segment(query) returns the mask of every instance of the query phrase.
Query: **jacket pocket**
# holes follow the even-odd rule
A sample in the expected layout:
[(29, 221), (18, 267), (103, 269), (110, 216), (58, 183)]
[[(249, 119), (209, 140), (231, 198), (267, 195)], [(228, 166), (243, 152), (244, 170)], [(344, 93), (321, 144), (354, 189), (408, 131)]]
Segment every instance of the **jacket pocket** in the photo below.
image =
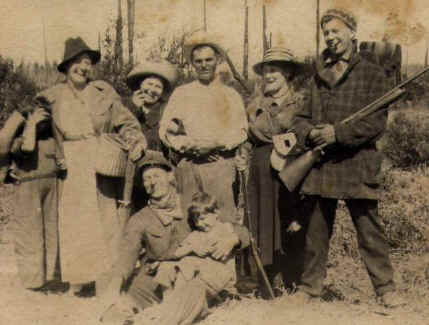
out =
[(361, 157), (364, 159), (364, 165), (363, 163), (365, 169), (363, 174), (364, 176), (363, 182), (367, 185), (374, 188), (378, 187), (381, 184), (383, 177), (381, 169), (381, 166), (383, 158), (383, 154), (379, 151), (375, 151), (369, 150), (371, 151), (365, 151), (365, 156)]

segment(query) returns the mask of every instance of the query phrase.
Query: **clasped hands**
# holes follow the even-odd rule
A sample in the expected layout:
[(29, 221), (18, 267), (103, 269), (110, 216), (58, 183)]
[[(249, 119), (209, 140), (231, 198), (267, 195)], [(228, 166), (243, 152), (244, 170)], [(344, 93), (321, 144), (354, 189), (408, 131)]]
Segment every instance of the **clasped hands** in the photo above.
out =
[(333, 125), (331, 124), (318, 124), (311, 130), (308, 136), (308, 139), (313, 146), (316, 147), (323, 145), (328, 145), (332, 144), (336, 142), (336, 138), (335, 129)]

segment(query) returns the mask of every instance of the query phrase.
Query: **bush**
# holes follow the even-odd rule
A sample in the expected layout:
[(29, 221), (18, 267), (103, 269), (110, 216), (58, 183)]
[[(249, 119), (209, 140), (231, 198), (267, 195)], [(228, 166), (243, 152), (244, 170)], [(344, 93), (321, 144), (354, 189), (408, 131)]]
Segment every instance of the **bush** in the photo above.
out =
[(389, 124), (384, 139), (383, 150), (391, 162), (394, 167), (398, 167), (404, 169), (417, 166), (429, 160), (429, 113), (422, 110), (410, 109), (394, 112), (393, 118)]
[(13, 110), (23, 107), (32, 100), (38, 90), (38, 88), (34, 82), (20, 69), (16, 69), (12, 60), (4, 58), (0, 56), (0, 129)]

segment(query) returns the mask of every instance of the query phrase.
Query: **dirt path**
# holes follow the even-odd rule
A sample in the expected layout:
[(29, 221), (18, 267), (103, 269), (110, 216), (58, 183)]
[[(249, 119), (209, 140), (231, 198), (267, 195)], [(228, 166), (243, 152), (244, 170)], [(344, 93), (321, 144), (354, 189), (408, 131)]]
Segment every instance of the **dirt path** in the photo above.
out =
[[(239, 301), (230, 301), (219, 307), (212, 309), (210, 314), (200, 325), (222, 324), (245, 325), (309, 324), (326, 325), (338, 324), (375, 325), (381, 324), (422, 325), (429, 324), (429, 312), (427, 308), (429, 300), (429, 292), (418, 293), (410, 291), (411, 287), (407, 288), (399, 275), (398, 280), (401, 284), (401, 292), (411, 303), (407, 306), (394, 311), (381, 308), (374, 304), (371, 288), (365, 272), (361, 266), (351, 260), (344, 260), (343, 266), (330, 267), (327, 282), (335, 293), (346, 296), (344, 301), (324, 302), (313, 302), (305, 305), (299, 304), (290, 296), (284, 296), (271, 302), (253, 298)], [(47, 324), (52, 325), (99, 324), (96, 319), (97, 302), (95, 298), (85, 299), (73, 297), (66, 295), (45, 295), (22, 289), (16, 275), (15, 259), (10, 239), (5, 230), (0, 251), (0, 313), (0, 324)], [(151, 323), (146, 321), (142, 325)]]

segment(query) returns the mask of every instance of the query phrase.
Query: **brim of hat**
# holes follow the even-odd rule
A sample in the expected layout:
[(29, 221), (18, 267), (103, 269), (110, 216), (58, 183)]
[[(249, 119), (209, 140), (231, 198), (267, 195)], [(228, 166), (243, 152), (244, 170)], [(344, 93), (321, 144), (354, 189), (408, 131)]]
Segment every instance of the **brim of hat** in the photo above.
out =
[(143, 172), (148, 169), (151, 168), (159, 168), (165, 170), (166, 172), (170, 172), (173, 170), (171, 166), (160, 163), (153, 163), (143, 164), (139, 165), (137, 162), (137, 169), (135, 175), (135, 185), (141, 187), (143, 187)]
[(194, 50), (198, 47), (207, 46), (213, 48), (223, 59), (225, 56), (225, 52), (223, 48), (217, 44), (212, 42), (203, 42), (199, 43), (198, 42), (194, 43), (185, 45), (185, 55), (188, 59), (189, 62), (192, 63), (192, 54)]
[(254, 65), (253, 68), (254, 72), (259, 75), (262, 75), (263, 71), (263, 66), (266, 64), (271, 64), (282, 65), (292, 67), (294, 67), (297, 72), (298, 72), (302, 69), (303, 65), (302, 63), (295, 61), (275, 60), (268, 60), (266, 61), (262, 61)]
[(88, 54), (90, 57), (92, 64), (93, 65), (94, 65), (99, 62), (101, 57), (101, 53), (99, 51), (89, 50), (83, 50), (72, 57), (68, 59), (63, 61), (59, 64), (57, 68), (59, 72), (66, 73), (66, 70), (68, 63), (77, 57), (83, 54)]
[(148, 77), (154, 76), (160, 78), (162, 81), (164, 85), (164, 93), (167, 93), (171, 91), (172, 87), (172, 86), (171, 82), (161, 75), (153, 71), (146, 71), (148, 72), (143, 72), (134, 74), (126, 79), (126, 83), (129, 88), (133, 91), (138, 90), (140, 87), (141, 82)]

